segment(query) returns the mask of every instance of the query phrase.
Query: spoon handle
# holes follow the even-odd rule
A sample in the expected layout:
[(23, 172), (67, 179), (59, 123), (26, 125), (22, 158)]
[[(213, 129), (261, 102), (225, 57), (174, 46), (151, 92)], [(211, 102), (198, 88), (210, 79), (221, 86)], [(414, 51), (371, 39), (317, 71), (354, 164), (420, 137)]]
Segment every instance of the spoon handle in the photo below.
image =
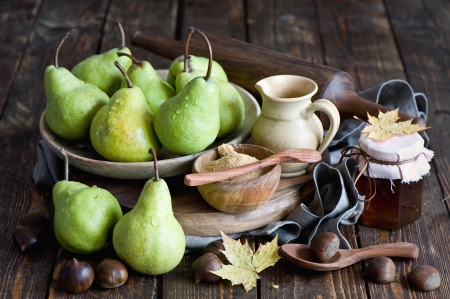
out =
[(417, 258), (419, 254), (419, 250), (417, 245), (412, 243), (404, 242), (399, 242), (397, 243), (391, 243), (371, 246), (359, 249), (354, 249), (354, 254), (351, 258), (356, 262), (361, 260), (383, 256), (413, 258)]
[(185, 176), (184, 183), (189, 186), (196, 186), (224, 180), (242, 175), (268, 166), (285, 162), (298, 163), (314, 163), (320, 161), (322, 158), (321, 154), (316, 150), (303, 148), (296, 148), (276, 153), (262, 160), (249, 164), (237, 167), (213, 172), (189, 174)]
[(186, 175), (184, 179), (184, 183), (189, 186), (196, 186), (210, 183), (228, 179), (234, 177), (248, 173), (252, 171), (283, 162), (287, 162), (286, 159), (281, 159), (284, 157), (280, 157), (280, 159), (266, 159), (262, 160), (249, 164), (233, 168), (213, 172), (203, 173), (194, 173)]

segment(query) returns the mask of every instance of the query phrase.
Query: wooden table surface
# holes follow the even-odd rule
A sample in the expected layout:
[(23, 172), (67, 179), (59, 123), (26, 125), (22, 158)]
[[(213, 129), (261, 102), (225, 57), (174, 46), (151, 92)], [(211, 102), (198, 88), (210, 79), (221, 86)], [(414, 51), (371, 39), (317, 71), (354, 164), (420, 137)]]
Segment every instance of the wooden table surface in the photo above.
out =
[[(450, 137), (448, 133), (450, 110), (450, 2), (446, 0), (368, 0), (362, 1), (338, 0), (231, 0), (227, 1), (187, 0), (146, 1), (132, 0), (64, 1), (48, 0), (0, 1), (0, 118), (0, 266), (0, 298), (278, 298), (450, 298), (449, 267), (450, 254), (448, 236), (450, 232), (449, 202), (442, 199), (450, 194), (449, 157)], [(360, 225), (342, 227), (343, 232), (353, 248), (400, 241), (415, 242), (421, 250), (417, 260), (395, 258), (396, 276), (394, 283), (378, 284), (365, 281), (362, 274), (367, 262), (361, 262), (340, 270), (328, 272), (313, 272), (292, 265), (284, 259), (263, 272), (266, 278), (281, 287), (276, 291), (260, 280), (257, 287), (246, 293), (242, 286), (233, 286), (228, 282), (193, 284), (190, 268), (198, 253), (187, 255), (173, 271), (161, 276), (147, 276), (132, 271), (126, 285), (108, 291), (94, 286), (84, 293), (73, 295), (62, 291), (55, 280), (61, 265), (74, 255), (61, 248), (51, 232), (35, 251), (20, 252), (12, 241), (11, 234), (21, 217), (34, 207), (45, 205), (51, 208), (51, 193), (36, 186), (31, 176), (37, 159), (37, 143), (41, 138), (37, 124), (45, 106), (43, 76), (45, 67), (53, 62), (54, 49), (61, 36), (71, 28), (77, 31), (67, 40), (60, 54), (59, 64), (70, 69), (85, 57), (118, 46), (115, 24), (121, 22), (128, 37), (137, 30), (183, 40), (190, 26), (234, 38), (348, 72), (354, 79), (358, 92), (390, 79), (406, 79), (416, 92), (423, 92), (428, 98), (430, 147), (435, 153), (430, 174), (425, 179), (421, 220), (400, 230), (392, 231), (371, 228)], [(406, 275), (412, 267), (421, 264), (428, 264), (440, 270), (442, 281), (440, 288), (430, 293), (415, 291), (407, 284)], [(155, 68), (168, 68), (170, 61), (130, 45), (127, 37), (127, 43), (136, 57), (151, 61)], [(257, 247), (265, 239), (253, 238), (250, 243)], [(101, 258), (93, 254), (92, 260)]]

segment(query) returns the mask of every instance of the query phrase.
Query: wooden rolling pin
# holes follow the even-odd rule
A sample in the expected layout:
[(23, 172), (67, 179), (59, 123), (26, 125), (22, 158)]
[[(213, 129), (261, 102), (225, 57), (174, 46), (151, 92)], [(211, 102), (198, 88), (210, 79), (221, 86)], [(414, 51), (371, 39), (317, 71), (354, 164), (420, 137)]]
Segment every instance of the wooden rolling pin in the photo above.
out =
[[(214, 60), (220, 63), (227, 74), (230, 81), (255, 94), (259, 94), (254, 85), (260, 80), (273, 75), (286, 74), (298, 75), (310, 78), (318, 84), (319, 92), (312, 100), (320, 98), (327, 99), (334, 103), (340, 113), (341, 121), (356, 116), (363, 120), (367, 120), (367, 113), (377, 116), (379, 111), (386, 112), (392, 109), (360, 97), (356, 93), (352, 77), (348, 73), (332, 68), (310, 62), (225, 36), (205, 32), (212, 46)], [(139, 31), (131, 37), (131, 44), (150, 51), (163, 57), (174, 59), (184, 53), (184, 42), (154, 35), (145, 34)], [(202, 40), (193, 37), (190, 42), (189, 50), (190, 54), (208, 57), (207, 48)], [(329, 127), (329, 118), (322, 113), (320, 117), (325, 128)], [(402, 121), (414, 118), (407, 114), (398, 113)], [(415, 118), (412, 123), (419, 123), (425, 126), (425, 121), (421, 118)]]

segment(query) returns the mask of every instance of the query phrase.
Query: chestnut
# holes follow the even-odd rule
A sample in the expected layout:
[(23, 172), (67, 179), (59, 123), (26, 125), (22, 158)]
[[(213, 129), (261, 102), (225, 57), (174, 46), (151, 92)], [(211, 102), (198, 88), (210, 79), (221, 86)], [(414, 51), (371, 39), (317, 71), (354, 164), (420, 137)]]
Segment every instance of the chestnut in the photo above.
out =
[(210, 272), (210, 271), (214, 271), (222, 269), (223, 264), (219, 257), (212, 253), (208, 252), (195, 260), (192, 265), (192, 270), (194, 273), (194, 279), (196, 284), (201, 281), (214, 282), (220, 281), (222, 278)]
[(390, 258), (386, 257), (378, 257), (371, 260), (367, 266), (364, 272), (364, 277), (369, 280), (376, 283), (386, 283), (391, 282), (395, 280), (395, 264)]
[(321, 263), (325, 263), (334, 256), (337, 252), (339, 248), (340, 244), (340, 239), (335, 233), (331, 232), (324, 232), (318, 234), (314, 236), (310, 243), (310, 252), (315, 260)]
[(92, 284), (94, 280), (94, 271), (92, 267), (89, 263), (80, 261), (80, 262), (75, 258), (73, 258), (60, 269), (58, 280), (59, 285), (66, 291), (73, 293), (79, 293), (84, 291), (88, 289)]
[(222, 239), (218, 239), (209, 243), (204, 247), (203, 252), (204, 254), (209, 252), (215, 254), (223, 263), (224, 264), (229, 264), (229, 262), (223, 252), (225, 250)]
[(439, 287), (441, 283), (441, 279), (439, 271), (433, 267), (428, 265), (422, 265), (413, 268), (407, 275), (407, 279), (410, 285), (419, 290), (424, 291), (431, 291)]
[(17, 225), (13, 231), (12, 236), (15, 243), (20, 249), (22, 251), (36, 247), (43, 232), (42, 228), (31, 225)]
[(103, 288), (114, 288), (120, 286), (124, 284), (128, 278), (128, 273), (127, 269), (124, 264), (117, 260), (106, 258), (98, 264), (95, 270), (95, 281), (97, 285)]
[(43, 228), (44, 229), (48, 227), (51, 221), (51, 215), (48, 209), (44, 206), (40, 206), (40, 207), (35, 208), (21, 218), (20, 224), (27, 225), (31, 225)]

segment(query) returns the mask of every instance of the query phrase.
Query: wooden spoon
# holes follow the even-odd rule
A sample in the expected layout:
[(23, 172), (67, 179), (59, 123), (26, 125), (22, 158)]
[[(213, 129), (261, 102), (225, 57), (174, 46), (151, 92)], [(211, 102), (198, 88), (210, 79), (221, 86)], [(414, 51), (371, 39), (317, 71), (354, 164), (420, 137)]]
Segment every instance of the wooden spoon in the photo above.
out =
[(310, 245), (300, 244), (286, 244), (281, 246), (281, 252), (284, 257), (294, 264), (301, 267), (318, 271), (324, 271), (335, 270), (343, 268), (365, 259), (373, 258), (381, 256), (416, 258), (418, 257), (419, 251), (418, 247), (416, 244), (405, 242), (398, 242), (371, 246), (363, 248), (346, 250), (347, 249), (339, 249), (337, 253), (326, 263), (316, 263), (309, 250)]
[(249, 164), (237, 167), (214, 172), (202, 173), (195, 173), (186, 175), (184, 179), (184, 183), (189, 186), (196, 186), (210, 183), (224, 180), (248, 173), (252, 171), (283, 162), (302, 163), (314, 163), (320, 161), (322, 158), (321, 154), (317, 151), (312, 149), (298, 149), (291, 149), (276, 153), (268, 158)]

